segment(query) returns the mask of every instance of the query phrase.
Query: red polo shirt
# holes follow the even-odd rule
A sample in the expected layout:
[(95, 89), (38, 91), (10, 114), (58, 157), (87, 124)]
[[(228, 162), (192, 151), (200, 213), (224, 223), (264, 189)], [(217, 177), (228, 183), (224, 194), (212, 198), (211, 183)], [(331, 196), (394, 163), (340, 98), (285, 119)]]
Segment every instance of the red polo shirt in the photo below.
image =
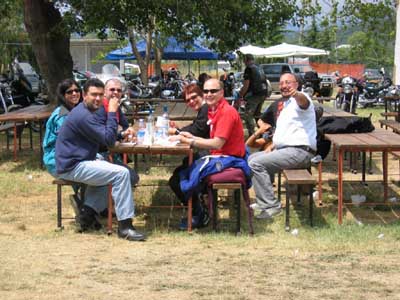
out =
[(223, 98), (218, 104), (215, 110), (209, 108), (208, 115), (210, 126), (210, 138), (218, 137), (225, 139), (226, 142), (222, 148), (217, 150), (210, 150), (211, 155), (227, 155), (240, 157), (244, 157), (245, 153), (245, 148), (243, 128), (241, 119), (237, 111)]

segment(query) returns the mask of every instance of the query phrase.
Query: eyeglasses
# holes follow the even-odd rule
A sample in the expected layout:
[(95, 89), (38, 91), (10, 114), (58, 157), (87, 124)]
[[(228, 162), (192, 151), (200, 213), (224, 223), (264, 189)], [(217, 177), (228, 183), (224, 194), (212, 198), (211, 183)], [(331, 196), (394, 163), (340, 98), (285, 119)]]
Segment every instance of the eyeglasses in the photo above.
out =
[(199, 95), (194, 95), (188, 98), (186, 98), (186, 102), (189, 103), (187, 102), (194, 101), (198, 96)]
[(76, 93), (80, 93), (80, 90), (78, 89), (71, 89), (73, 90), (68, 90), (64, 93), (70, 95), (71, 95), (75, 92)]
[(204, 94), (208, 94), (209, 93), (214, 94), (220, 91), (222, 89), (204, 89), (203, 92)]
[(122, 93), (122, 89), (112, 88), (110, 88), (109, 91), (114, 92)]

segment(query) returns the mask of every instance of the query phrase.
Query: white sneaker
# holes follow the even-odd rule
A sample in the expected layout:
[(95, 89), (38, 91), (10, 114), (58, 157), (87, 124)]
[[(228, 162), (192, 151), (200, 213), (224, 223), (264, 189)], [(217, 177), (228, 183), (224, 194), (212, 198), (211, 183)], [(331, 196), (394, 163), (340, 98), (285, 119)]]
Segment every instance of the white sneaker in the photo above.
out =
[(259, 210), (261, 211), (265, 209), (261, 207), (260, 207), (258, 203), (252, 203), (251, 205), (250, 203), (250, 208), (252, 208), (254, 210)]
[(255, 217), (258, 219), (270, 219), (274, 216), (279, 214), (283, 211), (282, 210), (281, 208), (268, 208), (270, 209), (266, 209), (262, 210), (260, 214)]

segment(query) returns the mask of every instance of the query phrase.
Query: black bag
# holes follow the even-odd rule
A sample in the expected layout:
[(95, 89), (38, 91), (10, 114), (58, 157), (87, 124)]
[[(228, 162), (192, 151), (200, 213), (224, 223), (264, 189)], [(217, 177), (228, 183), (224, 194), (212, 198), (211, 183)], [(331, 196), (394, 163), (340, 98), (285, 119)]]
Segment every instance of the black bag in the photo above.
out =
[(324, 139), (324, 134), (328, 133), (363, 133), (372, 132), (375, 128), (372, 123), (370, 118), (354, 116), (355, 117), (321, 117), (317, 123), (317, 154), (321, 155), (323, 159), (327, 156), (330, 150), (331, 142), (328, 140)]
[(328, 133), (363, 133), (372, 132), (375, 128), (372, 123), (370, 118), (366, 117), (361, 117), (355, 116), (353, 117), (322, 117), (317, 124), (318, 129), (324, 134)]

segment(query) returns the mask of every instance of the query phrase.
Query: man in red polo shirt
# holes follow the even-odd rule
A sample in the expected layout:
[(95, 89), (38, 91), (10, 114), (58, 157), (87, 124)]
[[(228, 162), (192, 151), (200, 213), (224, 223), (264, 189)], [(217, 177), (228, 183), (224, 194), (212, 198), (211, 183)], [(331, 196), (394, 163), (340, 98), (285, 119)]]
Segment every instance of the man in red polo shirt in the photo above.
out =
[(189, 144), (193, 147), (205, 149), (210, 149), (210, 153), (213, 155), (227, 155), (239, 157), (244, 157), (245, 153), (245, 148), (243, 128), (241, 119), (238, 113), (227, 101), (223, 96), (223, 86), (221, 82), (216, 79), (210, 79), (205, 82), (203, 91), (205, 99), (209, 108), (208, 113), (208, 123), (210, 126), (210, 138), (208, 139), (194, 136), (186, 132), (182, 132), (182, 134), (175, 136), (175, 140), (179, 140), (180, 142)]
[[(193, 147), (204, 149), (209, 149), (211, 155), (222, 155), (233, 156), (239, 158), (244, 158), (246, 154), (243, 129), (241, 118), (235, 108), (230, 105), (224, 97), (223, 83), (215, 79), (210, 79), (205, 82), (203, 91), (206, 102), (208, 106), (208, 123), (210, 126), (210, 138), (205, 138), (194, 136), (188, 132), (182, 132), (178, 135), (170, 137), (170, 140), (178, 140), (182, 143), (190, 144)], [(196, 216), (194, 213), (192, 224), (193, 228), (206, 225), (202, 214)], [(194, 206), (199, 204), (194, 203)]]

